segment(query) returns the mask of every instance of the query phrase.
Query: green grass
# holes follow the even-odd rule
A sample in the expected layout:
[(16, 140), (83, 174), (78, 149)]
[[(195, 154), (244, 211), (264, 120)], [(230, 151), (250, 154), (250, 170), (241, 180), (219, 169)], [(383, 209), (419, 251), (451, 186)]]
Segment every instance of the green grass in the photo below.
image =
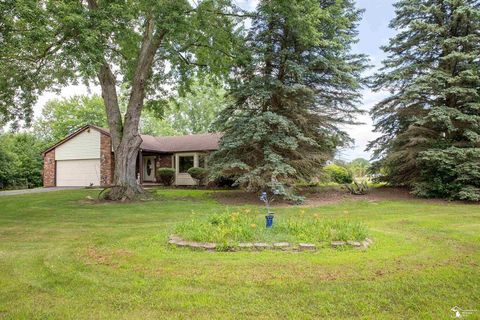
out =
[(213, 242), (218, 244), (217, 249), (221, 251), (225, 251), (241, 242), (289, 242), (295, 245), (306, 242), (313, 243), (321, 247), (329, 246), (331, 241), (338, 240), (346, 241), (351, 240), (365, 240), (368, 234), (367, 227), (363, 223), (350, 219), (322, 218), (317, 214), (305, 214), (305, 210), (299, 209), (297, 213), (284, 214), (274, 221), (274, 228), (265, 229), (265, 214), (257, 210), (243, 209), (200, 217), (193, 212), (191, 218), (181, 222), (175, 228), (175, 234), (186, 240), (190, 240), (202, 242)]
[[(229, 207), (215, 202), (208, 191), (161, 190), (159, 200), (136, 203), (116, 204), (89, 204), (82, 201), (87, 195), (96, 196), (96, 190), (77, 190), (17, 196), (0, 197), (0, 319), (244, 319), (451, 319), (450, 308), (457, 305), (465, 309), (480, 309), (480, 206), (416, 201), (348, 202), (316, 208), (304, 208), (307, 214), (316, 214), (322, 219), (338, 219), (361, 221), (369, 228), (374, 243), (367, 251), (326, 249), (313, 253), (258, 252), (212, 253), (170, 247), (165, 241), (178, 223), (190, 219), (193, 212), (200, 216), (255, 207)], [(276, 208), (276, 220), (298, 213), (298, 208)], [(466, 319), (480, 319), (478, 312)]]

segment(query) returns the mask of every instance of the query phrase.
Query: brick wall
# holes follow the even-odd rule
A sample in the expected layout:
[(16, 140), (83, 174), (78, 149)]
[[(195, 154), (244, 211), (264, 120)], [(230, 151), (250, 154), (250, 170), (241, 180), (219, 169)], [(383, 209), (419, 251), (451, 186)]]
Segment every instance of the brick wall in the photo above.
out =
[(112, 154), (111, 138), (107, 135), (102, 132), (100, 140), (100, 182), (102, 186), (107, 186), (111, 184), (113, 180), (114, 164), (113, 152)]
[(156, 168), (171, 168), (172, 166), (172, 155), (158, 155), (156, 158)]
[(44, 156), (43, 177), (43, 183), (44, 187), (52, 187), (56, 186), (56, 172), (55, 153), (55, 149), (53, 149), (45, 154)]

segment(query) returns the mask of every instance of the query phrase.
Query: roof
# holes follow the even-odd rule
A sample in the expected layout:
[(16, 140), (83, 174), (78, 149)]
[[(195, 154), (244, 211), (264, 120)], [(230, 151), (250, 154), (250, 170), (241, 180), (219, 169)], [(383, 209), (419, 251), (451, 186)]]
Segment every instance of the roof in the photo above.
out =
[[(208, 151), (217, 150), (222, 133), (209, 133), (207, 134), (195, 134), (179, 136), (161, 136), (157, 137), (149, 135), (141, 135), (142, 141), (140, 148), (143, 150), (165, 153), (201, 151)], [(82, 127), (58, 142), (43, 152), (44, 154), (71, 139), (85, 130), (89, 128), (92, 128), (105, 134), (110, 136), (109, 129), (100, 127), (93, 125), (87, 125)]]
[(154, 151), (166, 153), (196, 151), (206, 151), (217, 150), (218, 148), (219, 141), (222, 135), (221, 133), (210, 133), (208, 134), (197, 134), (178, 136), (163, 136), (157, 137), (149, 135), (141, 135), (142, 140), (141, 149), (150, 151)]

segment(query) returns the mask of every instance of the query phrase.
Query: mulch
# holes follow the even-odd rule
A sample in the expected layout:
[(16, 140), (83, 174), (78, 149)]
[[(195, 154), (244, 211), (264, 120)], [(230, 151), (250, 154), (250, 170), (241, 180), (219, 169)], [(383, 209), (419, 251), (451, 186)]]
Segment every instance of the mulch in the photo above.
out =
[[(424, 201), (438, 203), (445, 203), (448, 201), (441, 199), (420, 199), (410, 194), (408, 188), (388, 187), (373, 188), (365, 195), (351, 195), (346, 189), (338, 187), (314, 187), (302, 189), (299, 193), (306, 198), (304, 205), (309, 206), (316, 206), (334, 204), (349, 200), (365, 200), (375, 202), (375, 201), (396, 200), (411, 200)], [(246, 192), (239, 190), (213, 193), (213, 197), (219, 202), (226, 205), (260, 205), (259, 194)], [(293, 203), (276, 198), (271, 207), (284, 207), (294, 205)]]

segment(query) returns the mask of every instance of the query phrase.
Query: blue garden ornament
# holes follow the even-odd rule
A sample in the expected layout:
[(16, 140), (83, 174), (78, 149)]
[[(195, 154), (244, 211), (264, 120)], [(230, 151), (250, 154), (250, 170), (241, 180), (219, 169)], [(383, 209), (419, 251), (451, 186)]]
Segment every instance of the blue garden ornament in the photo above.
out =
[(269, 213), (269, 214), (265, 216), (266, 220), (266, 228), (272, 228), (273, 224), (273, 220), (274, 216), (273, 213)]
[[(262, 192), (261, 197), (260, 195), (260, 200), (264, 202), (266, 206), (267, 215), (265, 216), (266, 220), (266, 228), (272, 228), (273, 226), (274, 213), (270, 211), (270, 204), (273, 200), (272, 198), (271, 201), (268, 197), (268, 196), (267, 192)], [(275, 190), (273, 191), (274, 195), (280, 194), (278, 190)]]

